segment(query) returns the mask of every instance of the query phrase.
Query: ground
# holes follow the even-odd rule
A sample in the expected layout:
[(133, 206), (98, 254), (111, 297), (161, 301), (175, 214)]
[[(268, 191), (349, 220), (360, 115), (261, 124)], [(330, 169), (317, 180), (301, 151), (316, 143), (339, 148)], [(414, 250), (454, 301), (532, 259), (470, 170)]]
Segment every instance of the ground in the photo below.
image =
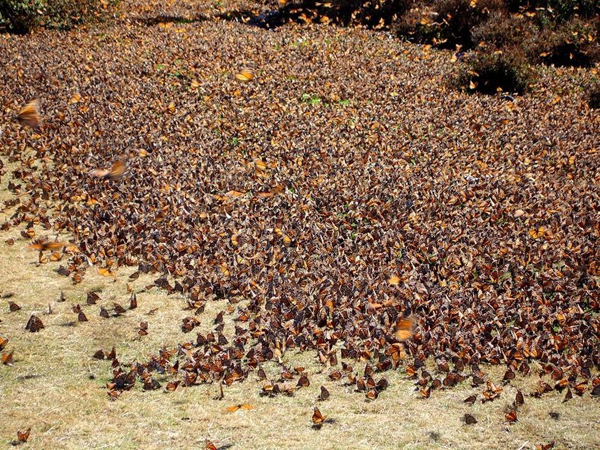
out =
[[(537, 90), (515, 100), (458, 93), (449, 81), (457, 63), (453, 53), (401, 42), (386, 33), (319, 25), (308, 27), (288, 25), (272, 32), (224, 19), (147, 24), (138, 18), (192, 14), (199, 10), (208, 15), (214, 8), (189, 2), (158, 6), (151, 2), (125, 2), (118, 20), (66, 32), (44, 30), (28, 36), (0, 35), (0, 63), (8, 69), (0, 74), (10, 96), (3, 98), (1, 201), (27, 200), (29, 193), (8, 188), (9, 182), (20, 182), (14, 173), (30, 164), (52, 177), (52, 189), (71, 187), (87, 177), (90, 168), (109, 162), (120, 153), (136, 154), (149, 147), (175, 176), (170, 185), (154, 185), (168, 199), (191, 178), (178, 168), (193, 154), (209, 154), (220, 168), (206, 167), (223, 194), (288, 183), (288, 189), (307, 180), (331, 197), (361, 179), (397, 176), (399, 193), (415, 193), (414, 202), (426, 204), (427, 192), (436, 192), (450, 203), (464, 201), (435, 184), (449, 176), (459, 198), (463, 183), (482, 183), (479, 209), (493, 208), (498, 185), (520, 177), (533, 181), (522, 191), (532, 195), (522, 234), (549, 222), (547, 235), (576, 232), (556, 226), (545, 214), (559, 216), (586, 191), (589, 201), (580, 208), (591, 213), (597, 203), (598, 115), (585, 104), (582, 87), (598, 70), (542, 68)], [(167, 391), (142, 391), (140, 384), (111, 401), (106, 385), (112, 380), (111, 362), (91, 357), (99, 350), (109, 351), (114, 346), (120, 363), (144, 362), (162, 348), (172, 348), (212, 329), (215, 316), (230, 306), (227, 299), (208, 301), (198, 329), (188, 335), (181, 331), (182, 319), (190, 315), (184, 296), (153, 287), (157, 274), (128, 279), (137, 268), (113, 265), (103, 273), (90, 265), (79, 284), (56, 271), (68, 259), (40, 264), (22, 225), (0, 231), (0, 337), (10, 339), (1, 353), (14, 352), (13, 365), (0, 365), (0, 446), (11, 447), (18, 430), (32, 429), (27, 448), (202, 448), (208, 439), (219, 448), (270, 449), (374, 449), (486, 448), (531, 449), (554, 442), (556, 448), (593, 448), (600, 445), (600, 407), (588, 389), (564, 403), (565, 392), (552, 391), (537, 399), (531, 396), (541, 379), (554, 385), (538, 362), (532, 361), (533, 375), (501, 383), (506, 367), (481, 364), (487, 378), (504, 389), (496, 401), (481, 403), (481, 390), (467, 381), (451, 389), (433, 390), (429, 399), (422, 399), (404, 364), (375, 376), (387, 378), (390, 386), (371, 402), (351, 386), (329, 380), (330, 367), (319, 364), (316, 351), (288, 351), (282, 356), (285, 367), (304, 367), (311, 384), (291, 396), (261, 397), (262, 381), (252, 372), (244, 382), (225, 387), (221, 400), (218, 383)], [(49, 127), (46, 134), (21, 128), (14, 119), (19, 106), (38, 95)], [(80, 229), (58, 230), (34, 224), (33, 231), (64, 241), (92, 243)], [(109, 184), (88, 186), (82, 202), (120, 200)], [(127, 307), (132, 292), (137, 293), (138, 307), (118, 317), (100, 318), (98, 306), (112, 307), (114, 301)], [(152, 155), (136, 159), (131, 179), (153, 179), (162, 166), (144, 169), (143, 160), (157, 161)], [(424, 234), (447, 225), (428, 223), (426, 208), (406, 219)], [(519, 389), (526, 396), (515, 423), (508, 423), (505, 416)], [(354, 167), (360, 153), (365, 170), (350, 183), (341, 167)], [(46, 325), (40, 332), (31, 333), (24, 328), (32, 312)], [(330, 419), (318, 430), (311, 426), (314, 406)], [(234, 75), (249, 66), (257, 79), (239, 84)], [(281, 368), (273, 361), (263, 364), (269, 378), (276, 379)], [(17, 209), (15, 205), (3, 207), (0, 223), (8, 222)], [(225, 335), (232, 336), (234, 325), (232, 314), (225, 314)], [(253, 175), (239, 164), (261, 157)], [(332, 392), (329, 400), (317, 401), (320, 385)], [(97, 305), (85, 305), (90, 290), (101, 296)], [(79, 322), (72, 306), (81, 305), (88, 321)], [(263, 159), (280, 167), (264, 175)], [(229, 412), (226, 407), (248, 403), (252, 408)], [(345, 360), (361, 372), (366, 361)], [(304, 169), (295, 166), (297, 153), (305, 156)], [(148, 322), (148, 335), (138, 334), (141, 321)], [(473, 407), (463, 402), (471, 394), (479, 394)], [(393, 273), (391, 265), (382, 268), (384, 282)], [(464, 414), (474, 415), (477, 424), (464, 424)], [(407, 283), (413, 283), (414, 269), (406, 272)], [(342, 208), (334, 213), (344, 222), (346, 211)], [(233, 205), (224, 210), (238, 221)], [(109, 246), (99, 234), (95, 239), (107, 250)], [(237, 2), (218, 7), (235, 11)], [(89, 255), (107, 262), (94, 248)], [(9, 312), (9, 301), (22, 307)], [(478, 217), (470, 217), (473, 234)], [(229, 229), (223, 242), (233, 241)], [(196, 135), (185, 129), (192, 122)], [(546, 183), (561, 185), (548, 191)]]

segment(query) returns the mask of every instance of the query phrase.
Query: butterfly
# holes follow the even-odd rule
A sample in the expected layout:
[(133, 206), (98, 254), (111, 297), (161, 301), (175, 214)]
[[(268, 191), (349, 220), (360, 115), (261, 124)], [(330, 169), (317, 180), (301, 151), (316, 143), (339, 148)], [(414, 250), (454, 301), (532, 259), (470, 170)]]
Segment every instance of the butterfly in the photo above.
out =
[(41, 123), (38, 106), (38, 100), (34, 99), (28, 103), (22, 108), (18, 114), (18, 119), (21, 124), (28, 126), (32, 128), (39, 128)]
[(505, 414), (505, 416), (506, 420), (510, 423), (513, 423), (517, 421), (518, 420), (517, 417), (516, 411), (512, 410)]
[(30, 427), (27, 431), (23, 432), (19, 430), (17, 433), (18, 441), (23, 443), (27, 442), (28, 439), (30, 435), (31, 428)]
[(327, 400), (330, 396), (330, 394), (328, 390), (323, 386), (321, 386), (320, 389), (320, 393), (318, 398), (320, 401), (324, 401)]
[(253, 409), (253, 406), (249, 404), (241, 404), (237, 405), (234, 405), (226, 408), (227, 411), (232, 413), (235, 412), (240, 409), (246, 410), (250, 410)]
[(323, 415), (317, 407), (314, 407), (314, 412), (312, 417), (312, 421), (315, 427), (321, 427), (324, 422), (325, 422), (326, 416)]
[(396, 324), (394, 334), (398, 341), (405, 341), (411, 338), (413, 334), (415, 320), (413, 316), (409, 316), (408, 318), (400, 318)]
[(237, 79), (242, 82), (247, 82), (251, 81), (254, 77), (255, 76), (253, 72), (249, 69), (242, 69), (240, 72), (235, 75), (236, 79)]
[(475, 424), (478, 422), (475, 417), (469, 414), (465, 414), (464, 416), (464, 420), (466, 424), (470, 425)]
[(9, 352), (11, 353), (5, 354), (3, 353), (1, 356), (1, 360), (3, 364), (10, 366), (14, 365), (13, 364), (13, 352)]
[(42, 329), (44, 328), (43, 322), (36, 316), (32, 314), (29, 319), (26, 325), (25, 329), (30, 331), (31, 332), (37, 332)]
[(65, 246), (67, 244), (60, 242), (45, 242), (41, 243), (35, 243), (28, 246), (29, 248), (41, 251), (50, 250), (57, 250)]
[(120, 179), (123, 175), (126, 169), (126, 158), (121, 158), (112, 165), (110, 169), (95, 169), (90, 172), (92, 176), (104, 179), (115, 180)]
[(178, 381), (174, 381), (168, 382), (165, 389), (168, 391), (172, 392), (176, 390), (181, 381), (177, 380)]

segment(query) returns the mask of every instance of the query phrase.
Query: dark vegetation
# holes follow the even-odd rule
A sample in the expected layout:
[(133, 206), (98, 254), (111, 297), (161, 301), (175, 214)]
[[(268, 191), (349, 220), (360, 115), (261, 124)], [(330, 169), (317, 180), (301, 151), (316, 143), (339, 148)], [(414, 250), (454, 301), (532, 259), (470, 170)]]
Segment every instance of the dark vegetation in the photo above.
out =
[(598, 42), (598, 3), (590, 0), (543, 0), (537, 1), (497, 0), (413, 0), (376, 1), (342, 0), (333, 1), (327, 8), (322, 2), (307, 0), (299, 4), (286, 5), (282, 10), (291, 18), (304, 21), (325, 22), (330, 21), (344, 25), (361, 25), (378, 29), (390, 29), (398, 36), (413, 42), (432, 45), (437, 48), (455, 50), (459, 52), (470, 51), (476, 55), (465, 59), (467, 64), (458, 76), (459, 86), (491, 95), (499, 90), (522, 93), (534, 82), (529, 65), (543, 64), (556, 66), (589, 67), (598, 62), (600, 53)]
[(4, 27), (7, 31), (19, 34), (24, 34), (36, 27), (42, 27), (62, 29), (69, 29), (79, 24), (104, 17), (110, 12), (117, 2), (116, 0), (87, 0), (83, 1), (73, 0), (0, 0), (0, 30)]
[(600, 83), (597, 82), (587, 87), (586, 95), (587, 101), (590, 107), (594, 109), (600, 109)]
[[(278, 3), (280, 9), (260, 14), (255, 11), (227, 11), (216, 16), (230, 20), (242, 20), (251, 25), (273, 28), (290, 21), (305, 23), (332, 23), (344, 26), (364, 26), (369, 28), (390, 30), (398, 36), (413, 42), (432, 45), (437, 48), (472, 52), (456, 79), (457, 85), (465, 90), (491, 94), (501, 91), (524, 93), (534, 82), (533, 71), (527, 66), (539, 64), (576, 67), (590, 67), (599, 61), (600, 52), (598, 41), (598, 3), (593, 0), (336, 0), (329, 2), (303, 0)], [(64, 29), (105, 16), (115, 6), (116, 0), (94, 0), (83, 2), (72, 0), (0, 0), (0, 26), (14, 33), (25, 33), (38, 26)], [(195, 21), (188, 18), (182, 18), (178, 21)], [(147, 24), (153, 24), (156, 20), (149, 19)]]

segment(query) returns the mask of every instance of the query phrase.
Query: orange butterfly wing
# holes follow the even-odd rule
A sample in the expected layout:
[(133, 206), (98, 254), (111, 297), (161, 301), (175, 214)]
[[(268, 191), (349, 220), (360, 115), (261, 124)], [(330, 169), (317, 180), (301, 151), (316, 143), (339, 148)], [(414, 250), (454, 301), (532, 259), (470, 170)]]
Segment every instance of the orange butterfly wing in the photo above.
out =
[(95, 169), (90, 171), (90, 175), (99, 178), (107, 178), (110, 180), (115, 180), (120, 179), (123, 175), (126, 169), (126, 160), (123, 158), (118, 160), (112, 165), (110, 169)]
[(323, 416), (319, 409), (316, 406), (314, 409), (313, 417), (312, 415), (312, 420), (315, 425), (319, 425), (323, 423), (325, 421), (326, 417), (327, 416)]
[(18, 114), (18, 118), (19, 122), (32, 128), (38, 128), (41, 123), (38, 106), (38, 100), (34, 99), (28, 103), (22, 108)]
[(30, 434), (31, 429), (30, 427), (27, 431), (23, 432), (19, 430), (18, 432), (17, 430), (17, 435), (19, 442), (27, 442), (28, 439)]
[(254, 77), (254, 73), (250, 70), (248, 69), (244, 69), (235, 75), (236, 79), (237, 79), (242, 82), (247, 82), (251, 81)]
[(411, 317), (401, 319), (397, 322), (395, 331), (394, 333), (396, 338), (400, 341), (405, 341), (411, 338), (413, 334), (414, 324), (414, 319), (411, 315)]
[(120, 159), (114, 163), (109, 172), (107, 177), (111, 180), (115, 180), (120, 178), (122, 177), (124, 173), (126, 168), (126, 164), (124, 159)]

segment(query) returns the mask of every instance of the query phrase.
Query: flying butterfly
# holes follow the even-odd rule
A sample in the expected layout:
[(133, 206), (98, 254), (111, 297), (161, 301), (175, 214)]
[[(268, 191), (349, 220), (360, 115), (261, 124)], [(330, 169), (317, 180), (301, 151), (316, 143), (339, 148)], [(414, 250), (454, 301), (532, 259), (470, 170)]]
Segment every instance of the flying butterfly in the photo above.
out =
[(401, 342), (409, 339), (412, 337), (414, 328), (415, 320), (413, 316), (408, 317), (399, 319), (396, 324), (394, 334), (397, 340)]
[(32, 128), (39, 128), (41, 124), (41, 119), (40, 119), (38, 99), (34, 99), (28, 103), (22, 108), (18, 114), (18, 119), (21, 124), (28, 126)]
[(32, 249), (41, 251), (50, 250), (57, 250), (65, 246), (66, 244), (62, 242), (44, 242), (42, 243), (35, 243), (28, 246), (28, 247)]
[(226, 411), (231, 413), (235, 412), (240, 409), (245, 410), (250, 410), (254, 408), (252, 405), (248, 404), (237, 404), (239, 405), (234, 405), (226, 408)]
[(235, 75), (236, 79), (242, 82), (247, 82), (251, 81), (254, 77), (255, 76), (253, 72), (249, 69), (242, 69), (240, 72)]
[(110, 169), (95, 169), (90, 172), (92, 176), (103, 179), (108, 179), (112, 181), (120, 179), (123, 175), (126, 169), (126, 158), (121, 158), (112, 165)]

